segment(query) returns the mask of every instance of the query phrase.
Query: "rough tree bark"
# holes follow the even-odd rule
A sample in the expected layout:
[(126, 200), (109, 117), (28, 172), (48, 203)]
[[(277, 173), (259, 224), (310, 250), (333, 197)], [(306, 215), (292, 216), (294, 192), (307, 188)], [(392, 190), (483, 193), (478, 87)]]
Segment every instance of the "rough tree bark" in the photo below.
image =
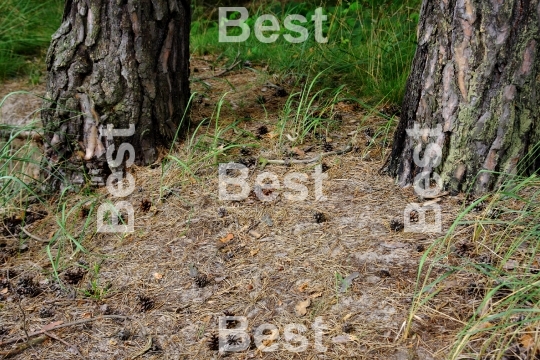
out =
[[(399, 184), (405, 186), (414, 182), (415, 177), (424, 172), (439, 174), (446, 189), (454, 192), (472, 189), (478, 193), (485, 192), (498, 184), (503, 178), (487, 171), (515, 173), (518, 169), (518, 162), (540, 139), (539, 95), (540, 83), (540, 5), (538, 0), (423, 0), (418, 33), (418, 45), (405, 95), (400, 122), (396, 132), (391, 156), (384, 170), (397, 178)], [(423, 165), (417, 149), (426, 149), (428, 141), (442, 147), (441, 165), (433, 166), (436, 161)], [(419, 129), (436, 129), (440, 124), (441, 134), (431, 137), (425, 133), (419, 140), (407, 135), (407, 129), (413, 129), (416, 123)], [(521, 165), (538, 170), (540, 164), (537, 159)]]
[[(169, 146), (179, 126), (187, 125), (187, 118), (181, 123), (189, 102), (189, 52), (190, 4), (188, 0), (66, 0), (62, 25), (53, 36), (47, 58), (48, 73), (46, 110), (42, 111), (42, 118), (47, 134), (46, 159), (53, 179), (67, 178), (71, 183), (82, 183), (90, 178), (103, 178), (107, 169), (105, 153), (112, 144), (118, 150), (120, 143), (127, 142), (134, 146), (137, 164), (150, 164), (156, 160), (159, 146)], [(113, 125), (115, 129), (128, 129), (132, 123), (135, 127), (135, 135), (112, 140), (106, 136), (108, 125)]]

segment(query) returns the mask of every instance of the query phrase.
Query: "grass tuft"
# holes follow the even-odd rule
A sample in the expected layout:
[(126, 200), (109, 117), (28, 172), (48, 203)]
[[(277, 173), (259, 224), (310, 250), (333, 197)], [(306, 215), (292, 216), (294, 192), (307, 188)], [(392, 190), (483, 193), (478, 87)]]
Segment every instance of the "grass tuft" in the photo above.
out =
[(57, 30), (61, 22), (64, 0), (1, 0), (0, 5), (0, 80), (17, 75), (28, 74), (33, 83), (38, 82), (41, 74), (43, 54), (49, 45), (53, 33)]
[(511, 176), (498, 191), (467, 202), (446, 236), (438, 240), (425, 252), (420, 264), (417, 294), (412, 306), (404, 336), (409, 336), (416, 331), (423, 317), (444, 313), (450, 299), (454, 309), (469, 309), (447, 317), (459, 330), (449, 350), (448, 359), (473, 358), (499, 359), (508, 358), (535, 358), (540, 355), (539, 337), (540, 329), (540, 178), (534, 174), (530, 176)]

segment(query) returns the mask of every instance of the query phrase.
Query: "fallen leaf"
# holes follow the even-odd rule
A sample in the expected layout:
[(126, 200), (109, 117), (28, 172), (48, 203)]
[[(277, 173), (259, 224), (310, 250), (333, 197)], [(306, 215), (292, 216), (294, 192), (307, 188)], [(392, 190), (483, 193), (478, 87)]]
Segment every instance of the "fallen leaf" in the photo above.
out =
[(57, 322), (53, 322), (47, 325), (43, 326), (41, 330), (43, 331), (47, 331), (51, 330), (57, 326), (62, 324), (64, 322), (62, 321), (55, 321)]
[(221, 242), (223, 243), (227, 243), (231, 241), (234, 237), (235, 236), (231, 233), (230, 233), (225, 237), (220, 239)]
[(308, 283), (304, 283), (298, 287), (298, 291), (300, 292), (304, 292), (307, 288), (308, 287)]
[(528, 350), (535, 346), (535, 341), (533, 337), (529, 334), (526, 334), (521, 337), (520, 342), (523, 346), (524, 347)]
[(255, 230), (251, 230), (250, 232), (249, 230), (249, 235), (250, 235), (255, 238), (258, 239), (262, 237), (262, 235), (256, 231)]
[(251, 250), (250, 252), (251, 256), (254, 256), (258, 254), (259, 253), (259, 249), (258, 248), (254, 250)]
[(321, 297), (323, 293), (321, 292), (316, 292), (318, 293), (314, 293), (310, 295), (310, 299), (311, 297), (312, 299)]
[(305, 156), (305, 152), (297, 147), (293, 147), (295, 148), (292, 148), (292, 153), (293, 151), (296, 155), (300, 157), (304, 157)]
[(1, 294), (6, 294), (8, 292), (8, 288), (5, 288), (1, 290), (0, 293)]
[(349, 335), (340, 335), (333, 338), (332, 337), (332, 342), (335, 343), (346, 343), (351, 341), (354, 339)]
[(503, 268), (506, 270), (512, 270), (518, 267), (519, 263), (515, 260), (509, 260), (504, 264)]
[(153, 275), (155, 279), (160, 280), (163, 278), (163, 274), (162, 274), (155, 272)]
[(343, 321), (347, 321), (349, 319), (353, 316), (353, 313), (348, 313), (344, 318), (343, 316)]
[(310, 300), (309, 298), (304, 301), (298, 303), (295, 307), (295, 311), (298, 316), (302, 316), (306, 314), (307, 313), (307, 309), (311, 304), (311, 298)]
[(87, 313), (83, 313), (82, 316), (85, 320), (86, 319), (92, 318), (92, 313), (90, 312), (85, 312)]
[(480, 337), (486, 334), (482, 332), (485, 331), (493, 327), (494, 325), (493, 323), (487, 322), (483, 322), (481, 323), (476, 325), (471, 328), (471, 331), (474, 331), (474, 335), (470, 338), (474, 338), (475, 339)]

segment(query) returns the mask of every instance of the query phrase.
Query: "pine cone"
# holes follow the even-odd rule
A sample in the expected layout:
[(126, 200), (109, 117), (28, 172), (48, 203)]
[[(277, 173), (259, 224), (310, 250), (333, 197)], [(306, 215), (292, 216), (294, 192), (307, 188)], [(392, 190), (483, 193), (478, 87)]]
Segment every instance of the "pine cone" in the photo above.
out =
[(318, 212), (314, 214), (314, 218), (316, 223), (320, 223), (319, 224), (327, 221), (327, 219), (324, 213), (320, 212)]
[(324, 141), (323, 148), (325, 152), (332, 152), (334, 149), (332, 144), (325, 142)]
[(83, 278), (85, 274), (84, 270), (80, 268), (73, 268), (68, 270), (67, 270), (64, 275), (64, 280), (69, 284), (74, 285), (79, 283)]
[(256, 165), (257, 160), (253, 157), (246, 157), (238, 159), (238, 163), (239, 163), (249, 168), (250, 168)]
[(342, 326), (342, 331), (345, 333), (350, 333), (354, 331), (354, 326), (350, 324), (347, 323)]
[(195, 277), (195, 283), (199, 288), (203, 288), (208, 285), (210, 281), (209, 280), (206, 274), (200, 274)]
[(210, 351), (219, 351), (219, 337), (217, 334), (213, 333), (208, 337), (207, 341), (207, 345)]
[(54, 316), (54, 312), (51, 309), (47, 308), (41, 308), (39, 312), (39, 317), (42, 318), (49, 318)]
[(280, 87), (277, 89), (276, 90), (274, 95), (277, 97), (284, 97), (288, 96), (288, 93), (284, 88)]
[(455, 252), (459, 257), (463, 257), (468, 256), (468, 255), (472, 249), (472, 247), (469, 243), (465, 242), (461, 242), (463, 243), (457, 243), (455, 246)]
[(141, 312), (145, 312), (153, 308), (154, 306), (154, 301), (150, 298), (146, 296), (142, 295), (138, 295), (138, 300), (140, 304), (140, 310)]
[(260, 126), (257, 130), (257, 135), (262, 136), (268, 134), (269, 132), (268, 128), (264, 125), (262, 126)]
[(34, 282), (32, 278), (28, 277), (26, 277), (19, 280), (17, 290), (16, 290), (19, 295), (24, 296), (30, 297), (34, 297), (40, 294), (42, 291), (39, 287), (39, 285)]
[(227, 341), (228, 345), (235, 346), (240, 344), (241, 342), (241, 338), (238, 337), (234, 334), (229, 334), (227, 337)]
[(390, 221), (390, 226), (391, 230), (395, 231), (396, 232), (402, 231), (404, 228), (404, 223), (398, 220), (394, 219)]
[[(238, 321), (236, 320), (227, 320), (226, 323), (226, 328), (228, 329), (232, 329), (237, 327), (238, 325)], [(234, 317), (235, 315), (235, 314), (229, 311), (224, 311), (223, 314), (228, 317)]]
[(143, 199), (139, 207), (144, 213), (146, 213), (151, 209), (152, 203), (147, 199)]
[(10, 288), (10, 284), (8, 280), (3, 278), (1, 278), (0, 281), (0, 291), (7, 288), (8, 289)]

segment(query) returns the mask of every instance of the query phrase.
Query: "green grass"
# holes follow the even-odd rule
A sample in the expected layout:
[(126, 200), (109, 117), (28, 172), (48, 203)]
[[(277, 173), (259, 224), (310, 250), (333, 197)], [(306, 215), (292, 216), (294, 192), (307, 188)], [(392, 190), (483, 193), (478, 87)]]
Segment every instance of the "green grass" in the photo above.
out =
[[(347, 84), (349, 91), (371, 103), (385, 102), (400, 104), (403, 97), (405, 85), (416, 46), (416, 30), (419, 14), (420, 0), (390, 1), (371, 1), (338, 2), (334, 5), (320, 5), (313, 1), (302, 3), (291, 2), (286, 4), (283, 10), (280, 3), (273, 3), (257, 7), (253, 6), (249, 11), (250, 18), (245, 22), (250, 26), (251, 35), (247, 41), (242, 43), (218, 43), (218, 27), (214, 11), (210, 17), (207, 12), (196, 7), (191, 36), (191, 44), (192, 52), (197, 55), (218, 54), (234, 59), (238, 52), (243, 60), (249, 60), (257, 64), (268, 64), (271, 71), (293, 74), (300, 79), (305, 78), (310, 74), (316, 74), (326, 69), (330, 69), (323, 78), (323, 86), (336, 87)], [(305, 25), (309, 31), (309, 39), (302, 43), (293, 44), (285, 41), (281, 35), (276, 42), (268, 44), (259, 42), (253, 33), (253, 23), (261, 14), (274, 14), (280, 22), (281, 34), (290, 33), (283, 26), (284, 18), (290, 14), (301, 14), (309, 20)], [(324, 32), (329, 39), (327, 44), (320, 44), (314, 40), (314, 27), (310, 17), (318, 6), (322, 6), (329, 19), (324, 24)], [(235, 35), (234, 31), (240, 29), (230, 29), (229, 35)]]
[(328, 127), (332, 125), (333, 109), (335, 104), (342, 100), (343, 85), (336, 88), (325, 88), (319, 89), (317, 82), (320, 77), (324, 76), (325, 71), (319, 73), (311, 79), (308, 78), (304, 86), (300, 91), (290, 94), (281, 113), (279, 122), (277, 126), (279, 134), (279, 143), (281, 144), (285, 141), (284, 136), (287, 131), (295, 138), (294, 142), (302, 143), (307, 136), (321, 130), (327, 131)]
[[(436, 307), (438, 314), (444, 313), (446, 308), (456, 309), (447, 316), (459, 324), (458, 332), (448, 348), (448, 359), (472, 358), (493, 359), (514, 358), (513, 353), (535, 359), (540, 353), (539, 339), (540, 333), (540, 179), (537, 175), (525, 176), (507, 176), (508, 180), (494, 193), (485, 195), (464, 208), (446, 235), (435, 242), (423, 256), (420, 264), (417, 294), (410, 313), (404, 336), (411, 336), (421, 314), (429, 316)], [(478, 206), (486, 207), (478, 213)], [(456, 293), (456, 284), (461, 290)], [(456, 311), (461, 317), (456, 317)]]
[[(0, 123), (0, 207), (5, 211), (10, 211), (24, 207), (24, 203), (29, 196), (33, 196), (37, 199), (41, 199), (38, 195), (37, 190), (40, 186), (40, 179), (34, 176), (33, 168), (40, 166), (40, 162), (41, 152), (32, 141), (28, 140), (25, 134), (31, 133), (35, 134), (39, 134), (41, 130), (35, 121), (22, 126), (16, 126)], [(8, 97), (20, 93), (27, 93), (25, 92), (17, 92), (10, 94), (0, 101), (0, 108)], [(22, 136), (24, 140), (19, 139)]]
[[(410, 338), (423, 314), (444, 313), (447, 302), (459, 308), (461, 317), (453, 314), (455, 335), (444, 352), (450, 358), (502, 358), (517, 345), (530, 344), (529, 353), (535, 353), (540, 334), (540, 177), (532, 176), (510, 176), (500, 189), (479, 199), (465, 207), (446, 235), (433, 243), (421, 259), (416, 294), (404, 332)], [(380, 105), (386, 103), (400, 104), (416, 45), (416, 30), (420, 0), (388, 1), (363, 0), (350, 2), (338, 1), (322, 6), (330, 17), (324, 29), (330, 40), (328, 44), (317, 44), (313, 38), (313, 25), (309, 26), (310, 40), (299, 44), (290, 44), (281, 38), (273, 44), (262, 44), (252, 35), (246, 43), (218, 44), (216, 13), (196, 5), (192, 27), (191, 48), (195, 55), (212, 54), (219, 58), (227, 57), (232, 61), (237, 55), (258, 65), (269, 65), (269, 71), (297, 79), (296, 90), (290, 96), (281, 112), (277, 128), (281, 137), (291, 134), (300, 142), (310, 133), (326, 130), (332, 123), (330, 114), (336, 101), (346, 96), (369, 110), (366, 119)], [(33, 65), (32, 59), (41, 58), (61, 20), (63, 0), (3, 0), (0, 4), (0, 80), (23, 73), (37, 78), (42, 65)], [(179, 151), (172, 151), (163, 159), (160, 198), (165, 197), (177, 187), (188, 186), (208, 170), (213, 171), (217, 163), (232, 159), (238, 148), (259, 146), (254, 135), (241, 128), (242, 119), (226, 122), (221, 117), (221, 111), (226, 102), (226, 93), (217, 104), (214, 114), (190, 133)], [(35, 147), (28, 141), (21, 144), (16, 138), (22, 131), (39, 131), (33, 124), (18, 128), (0, 124), (0, 132), (9, 135), (0, 142), (0, 208), (4, 217), (27, 209), (29, 199), (44, 201), (41, 191), (45, 184), (29, 175), (28, 167), (39, 164), (34, 156)], [(68, 200), (68, 192), (59, 193), (54, 214), (58, 226), (46, 248), (56, 278), (70, 256), (85, 252), (84, 241), (93, 232), (92, 215), (82, 225), (77, 220), (83, 207), (93, 214), (97, 196), (91, 193), (83, 200)], [(260, 3), (250, 9), (250, 25), (261, 14), (274, 13), (281, 23), (287, 14), (301, 14), (309, 18), (318, 3), (309, 1), (305, 3)], [(99, 267), (94, 267), (91, 286), (85, 294), (98, 300), (106, 294), (108, 287), (99, 283)], [(387, 118), (385, 124), (375, 131), (374, 139), (386, 141), (395, 125), (395, 118)], [(468, 250), (465, 255), (455, 255), (466, 242)], [(483, 201), (486, 209), (476, 214), (474, 208)], [(461, 289), (459, 295), (451, 284), (458, 284)], [(336, 272), (336, 284), (344, 279)], [(365, 124), (362, 118), (359, 129)]]
[(33, 82), (38, 81), (42, 71), (43, 55), (49, 45), (52, 35), (57, 29), (61, 23), (64, 0), (1, 0), (0, 5), (0, 80), (17, 75), (28, 74)]

